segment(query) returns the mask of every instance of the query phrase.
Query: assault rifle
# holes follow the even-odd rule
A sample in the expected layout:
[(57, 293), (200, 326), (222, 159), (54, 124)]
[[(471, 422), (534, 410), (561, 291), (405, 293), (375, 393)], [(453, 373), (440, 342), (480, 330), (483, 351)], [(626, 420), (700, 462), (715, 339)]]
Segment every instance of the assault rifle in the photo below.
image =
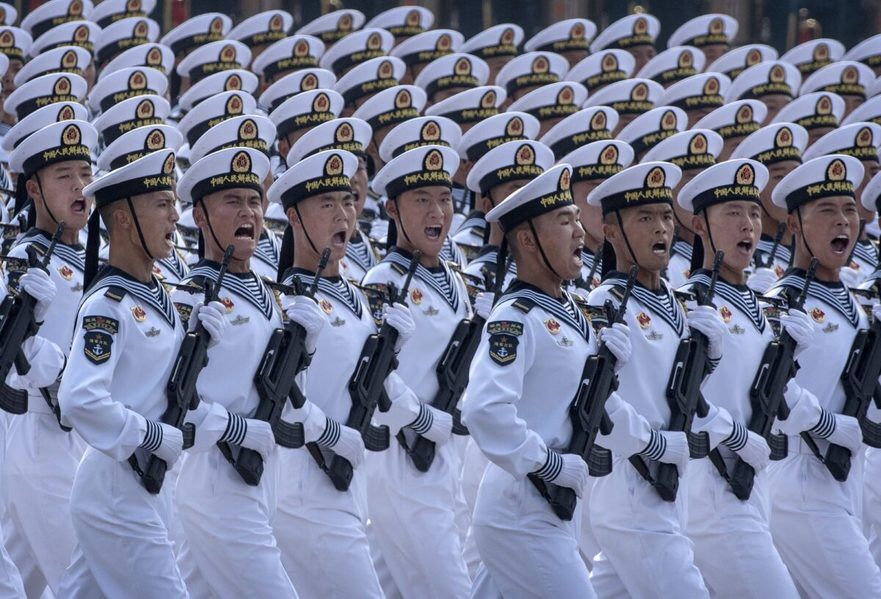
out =
[[(671, 413), (670, 421), (667, 430), (685, 432), (690, 438), (693, 419), (696, 413), (700, 418), (706, 416), (709, 409), (700, 388), (709, 366), (708, 351), (709, 341), (704, 334), (692, 329), (689, 337), (681, 341), (675, 357), (666, 393)], [(678, 492), (679, 474), (676, 464), (658, 463), (656, 475), (651, 483), (663, 500), (671, 502), (675, 500)], [(709, 285), (706, 291), (697, 293), (697, 301), (699, 305), (711, 306), (716, 284), (724, 255), (720, 250), (715, 255)], [(631, 463), (638, 462), (645, 466), (642, 456), (631, 456)], [(637, 467), (644, 478), (648, 471)], [(693, 457), (705, 457), (706, 453), (696, 455), (692, 451)]]
[[(305, 348), (306, 332), (302, 325), (290, 320), (285, 325), (272, 333), (254, 377), (254, 383), (260, 399), (253, 418), (270, 423), (278, 445), (290, 448), (298, 448), (304, 445), (302, 425), (286, 423), (281, 417), (286, 400), (290, 398), (294, 408), (301, 408), (306, 401), (297, 385), (296, 375), (308, 366), (309, 358)], [(255, 486), (259, 484), (264, 468), (262, 456), (256, 450), (220, 443), (220, 449), (247, 485)], [(321, 275), (327, 265), (331, 251), (326, 247), (322, 252), (312, 283), (303, 295), (311, 299), (316, 293)]]
[[(753, 412), (747, 429), (764, 437), (772, 448), (779, 448), (772, 452), (772, 458), (782, 459), (786, 453), (779, 438), (772, 433), (772, 428), (776, 419), (786, 420), (789, 410), (784, 397), (785, 388), (796, 372), (794, 357), (796, 343), (786, 330), (781, 330), (777, 338), (767, 346), (750, 389), (750, 398)], [(734, 495), (743, 501), (750, 497), (754, 482), (755, 470), (741, 458), (737, 456), (729, 480), (729, 484)], [(818, 260), (814, 258), (807, 269), (803, 288), (788, 307), (791, 310), (801, 310), (807, 297), (810, 285), (814, 278)]]
[[(598, 433), (609, 434), (613, 427), (604, 406), (609, 397), (618, 387), (618, 379), (615, 373), (616, 358), (606, 346), (601, 344), (596, 354), (592, 354), (586, 359), (577, 392), (569, 408), (570, 419), (573, 429), (573, 434), (566, 452), (581, 456), (584, 461), (589, 463)], [(528, 478), (547, 501), (556, 515), (561, 519), (567, 521), (572, 519), (576, 507), (577, 497), (573, 489), (546, 482), (534, 474), (529, 474)], [(607, 315), (608, 325), (623, 322), (626, 306), (638, 275), (638, 266), (633, 266), (630, 270), (626, 286), (617, 310), (613, 306), (611, 300), (606, 300), (604, 308)]]
[[(366, 449), (373, 451), (382, 451), (389, 447), (389, 432), (387, 426), (376, 427), (371, 424), (372, 417), (377, 407), (384, 412), (390, 408), (391, 402), (384, 389), (384, 383), (387, 377), (397, 366), (395, 347), (399, 332), (387, 323), (383, 323), (378, 332), (369, 336), (365, 342), (357, 367), (348, 384), (352, 404), (345, 425), (359, 431), (364, 441)], [(334, 455), (326, 472), (337, 490), (344, 491), (348, 489), (354, 472), (351, 463), (340, 455)], [(389, 304), (404, 303), (414, 274), (419, 264), (422, 253), (415, 251), (409, 265), (404, 283), (397, 294), (392, 293)]]
[[(180, 346), (166, 390), (168, 405), (160, 420), (164, 424), (170, 425), (182, 430), (185, 449), (192, 446), (195, 438), (195, 427), (191, 424), (185, 424), (185, 419), (189, 410), (196, 409), (200, 400), (196, 387), (198, 376), (208, 362), (208, 348), (211, 337), (200, 321), (196, 323), (194, 330), (187, 332)], [(155, 494), (159, 493), (162, 487), (167, 469), (167, 463), (157, 456), (139, 448), (129, 459), (133, 468), (140, 475), (142, 483), (149, 492)], [(204, 306), (217, 299), (235, 247), (231, 243), (225, 250), (220, 266), (217, 282), (206, 281), (205, 285)], [(147, 463), (141, 471), (139, 457)]]
[[(19, 375), (26, 375), (31, 368), (22, 350), (22, 345), (25, 340), (37, 333), (39, 326), (36, 322), (34, 312), (37, 301), (23, 289), (15, 293), (9, 292), (0, 305), (0, 408), (11, 414), (24, 414), (28, 408), (28, 391), (14, 389), (5, 382), (13, 366)], [(29, 267), (35, 267), (46, 271), (57, 244), (65, 228), (64, 223), (60, 221), (42, 257), (33, 245), (29, 245), (26, 249)]]

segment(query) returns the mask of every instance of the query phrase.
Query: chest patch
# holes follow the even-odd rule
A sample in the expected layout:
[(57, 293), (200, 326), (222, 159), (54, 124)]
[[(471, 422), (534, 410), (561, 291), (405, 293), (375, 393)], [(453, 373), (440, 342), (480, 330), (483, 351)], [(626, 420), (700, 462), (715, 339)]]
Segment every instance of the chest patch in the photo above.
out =
[(489, 354), (492, 360), (501, 366), (506, 366), (514, 362), (517, 356), (517, 349), (519, 342), (519, 338), (523, 332), (523, 327), (522, 323), (511, 321), (496, 321), (487, 324), (487, 330), (490, 335), (489, 344)]
[(113, 337), (118, 331), (118, 320), (102, 316), (88, 316), (83, 319), (83, 328), (86, 332), (84, 336), (84, 354), (88, 360), (97, 365), (103, 364), (110, 358), (112, 351)]

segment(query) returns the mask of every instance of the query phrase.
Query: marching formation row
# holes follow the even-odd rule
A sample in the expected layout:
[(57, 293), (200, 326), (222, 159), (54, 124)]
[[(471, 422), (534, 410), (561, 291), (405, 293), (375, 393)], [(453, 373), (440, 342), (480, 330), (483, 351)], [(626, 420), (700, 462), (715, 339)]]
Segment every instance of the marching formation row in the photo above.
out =
[(834, 39), (813, 39), (783, 54), (759, 44), (731, 48), (739, 24), (728, 15), (708, 14), (684, 23), (657, 52), (658, 20), (647, 14), (632, 14), (599, 31), (587, 18), (557, 22), (527, 40), (517, 25), (498, 24), (467, 40), (454, 30), (432, 29), (434, 16), (424, 8), (402, 6), (372, 18), (346, 8), (297, 26), (285, 11), (266, 11), (235, 25), (222, 13), (199, 14), (163, 35), (149, 15), (155, 0), (50, 0), (22, 17), (0, 2), (0, 71), (4, 72), (0, 117), (4, 303), (0, 304), (0, 482), (0, 597), (76, 597), (881, 597), (881, 319), (876, 220), (881, 194), (881, 34), (847, 50)]

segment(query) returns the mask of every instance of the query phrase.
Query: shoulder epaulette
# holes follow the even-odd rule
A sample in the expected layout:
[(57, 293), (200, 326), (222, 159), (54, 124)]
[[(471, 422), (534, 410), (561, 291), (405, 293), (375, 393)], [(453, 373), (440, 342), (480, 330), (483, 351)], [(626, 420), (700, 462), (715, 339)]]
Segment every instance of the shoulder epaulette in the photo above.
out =
[(608, 288), (609, 293), (614, 297), (620, 302), (624, 299), (624, 289), (621, 288), (615, 285), (610, 285)]
[(127, 293), (127, 290), (122, 287), (118, 286), (108, 286), (103, 296), (118, 302), (121, 302)]
[(521, 297), (515, 300), (511, 305), (524, 313), (528, 313), (536, 305), (535, 302), (529, 299)]
[(392, 269), (394, 271), (399, 275), (403, 275), (407, 273), (407, 269), (404, 266), (392, 261), (386, 261)]

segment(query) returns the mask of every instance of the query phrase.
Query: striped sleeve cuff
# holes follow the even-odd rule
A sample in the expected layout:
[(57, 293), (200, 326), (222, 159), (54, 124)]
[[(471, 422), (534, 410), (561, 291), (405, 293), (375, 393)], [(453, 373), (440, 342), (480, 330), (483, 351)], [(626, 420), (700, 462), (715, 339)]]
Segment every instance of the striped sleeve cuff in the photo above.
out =
[(721, 358), (709, 358), (708, 356), (707, 363), (708, 361), (707, 368), (707, 372), (706, 377), (713, 373), (721, 362)]
[(562, 469), (563, 463), (563, 459), (561, 455), (554, 450), (548, 449), (548, 453), (547, 458), (543, 466), (534, 472), (537, 477), (548, 482), (555, 480), (559, 475)]
[(325, 448), (333, 448), (339, 440), (341, 433), (341, 425), (336, 421), (330, 418), (326, 418), (326, 426), (324, 431), (320, 437), (316, 440), (316, 444), (320, 447)]
[(649, 442), (640, 454), (651, 460), (657, 461), (663, 456), (666, 451), (667, 443), (665, 438), (656, 430), (651, 430), (651, 437)]
[(247, 431), (247, 424), (244, 418), (238, 414), (229, 413), (229, 417), (226, 429), (219, 441), (240, 446), (243, 444)]
[(429, 407), (424, 404), (420, 405), (420, 411), (417, 417), (409, 426), (417, 434), (423, 435), (430, 430), (433, 424), (433, 416)]
[(152, 453), (158, 449), (162, 443), (163, 437), (162, 429), (159, 423), (148, 420), (146, 422), (146, 433), (143, 441), (140, 446), (147, 451)]
[(821, 409), (820, 418), (818, 422), (809, 432), (819, 438), (827, 439), (835, 430), (835, 419), (834, 414), (825, 409)]
[(737, 452), (744, 448), (748, 439), (748, 433), (746, 427), (735, 421), (732, 432), (722, 443), (723, 444), (733, 451)]

